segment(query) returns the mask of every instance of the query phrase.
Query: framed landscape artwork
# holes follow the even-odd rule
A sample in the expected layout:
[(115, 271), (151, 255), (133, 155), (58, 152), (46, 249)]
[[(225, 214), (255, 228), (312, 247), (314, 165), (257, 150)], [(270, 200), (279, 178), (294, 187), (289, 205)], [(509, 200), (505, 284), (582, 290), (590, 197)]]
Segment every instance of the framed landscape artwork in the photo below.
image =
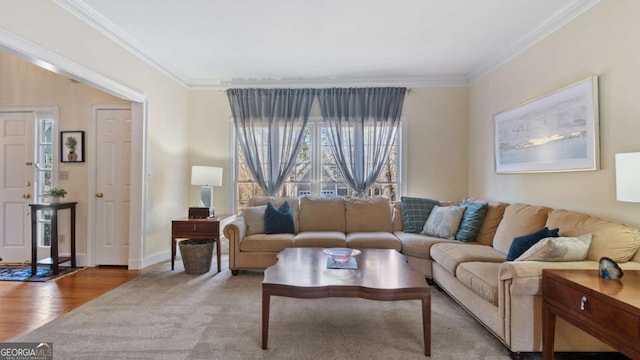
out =
[(599, 126), (597, 77), (593, 76), (494, 115), (494, 134), (495, 164), (497, 173), (517, 173), (597, 170), (599, 166)]
[(61, 156), (60, 158), (62, 162), (84, 162), (84, 131), (61, 131), (60, 134), (60, 146)]

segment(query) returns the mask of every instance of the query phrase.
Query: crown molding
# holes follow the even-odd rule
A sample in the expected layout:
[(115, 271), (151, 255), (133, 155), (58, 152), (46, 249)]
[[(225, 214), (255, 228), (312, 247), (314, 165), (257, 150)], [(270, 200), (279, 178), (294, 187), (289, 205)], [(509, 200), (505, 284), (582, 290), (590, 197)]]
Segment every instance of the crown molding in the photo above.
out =
[(129, 88), (71, 60), (58, 54), (33, 43), (4, 29), (0, 28), (0, 48), (6, 51), (40, 67), (74, 80), (91, 84), (106, 92), (118, 97), (129, 100), (142, 103), (146, 101), (145, 95)]
[(184, 76), (176, 69), (172, 69), (156, 59), (161, 58), (156, 54), (147, 48), (101, 14), (96, 11), (82, 0), (52, 0), (57, 4), (92, 27), (142, 60), (164, 74), (176, 81), (183, 87), (188, 88), (188, 84), (184, 80)]
[(188, 81), (191, 89), (200, 90), (222, 90), (230, 88), (262, 88), (285, 87), (289, 88), (310, 87), (322, 88), (331, 87), (361, 87), (365, 86), (414, 87), (461, 87), (468, 86), (470, 80), (465, 76), (427, 76), (423, 75), (409, 76), (363, 76), (341, 77), (321, 77), (309, 78), (305, 77), (295, 78), (239, 78), (228, 80), (192, 79)]
[(538, 25), (512, 44), (503, 52), (496, 57), (471, 71), (468, 75), (471, 85), (484, 76), (496, 70), (519, 54), (530, 48), (538, 42), (548, 36), (600, 2), (600, 0), (574, 0), (562, 9), (546, 20)]

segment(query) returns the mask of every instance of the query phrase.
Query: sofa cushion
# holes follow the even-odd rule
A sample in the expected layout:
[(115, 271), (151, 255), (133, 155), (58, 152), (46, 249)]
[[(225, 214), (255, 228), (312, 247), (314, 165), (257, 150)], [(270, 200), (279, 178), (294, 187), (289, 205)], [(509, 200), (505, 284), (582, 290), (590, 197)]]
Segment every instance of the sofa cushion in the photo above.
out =
[(241, 210), (242, 216), (244, 217), (246, 226), (246, 235), (261, 234), (265, 232), (265, 223), (264, 218), (266, 209), (266, 205), (246, 207)]
[(344, 233), (346, 229), (345, 222), (345, 202), (343, 197), (331, 197), (305, 196), (300, 199), (300, 211), (299, 216), (301, 232), (316, 231), (334, 231)]
[(293, 246), (296, 247), (346, 247), (346, 236), (344, 232), (328, 231), (308, 231), (304, 232), (301, 232), (296, 235), (293, 241)]
[(475, 243), (461, 243), (456, 241), (455, 243), (442, 243), (436, 244), (431, 247), (431, 258), (452, 274), (456, 274), (456, 269), (459, 264), (466, 262), (492, 262), (501, 263), (505, 261), (505, 255), (491, 247), (482, 245)]
[(592, 233), (592, 240), (587, 257), (587, 259), (597, 261), (602, 257), (608, 257), (617, 262), (625, 262), (631, 259), (637, 251), (640, 245), (640, 239), (637, 229), (630, 226), (594, 217), (581, 213), (564, 210), (555, 210), (550, 213), (547, 222), (547, 227), (560, 227), (560, 236), (566, 236), (573, 237), (588, 233)]
[(402, 246), (400, 241), (392, 232), (354, 232), (347, 234), (346, 239), (347, 247), (361, 249), (365, 248), (388, 249), (392, 249), (400, 251)]
[(530, 248), (542, 239), (550, 237), (558, 237), (559, 228), (550, 230), (548, 227), (544, 227), (544, 228), (538, 231), (528, 234), (517, 237), (513, 240), (506, 258), (506, 261), (513, 261), (524, 253)]
[[(474, 240), (479, 243), (485, 245), (493, 246), (493, 241), (498, 227), (503, 217), (505, 210), (508, 205), (507, 203), (495, 202), (488, 202), (487, 207), (487, 212), (478, 232)], [(470, 198), (470, 200), (476, 201), (477, 199)]]
[(439, 204), (438, 200), (410, 197), (401, 197), (402, 218), (403, 224), (403, 231), (410, 233), (420, 233), (434, 206)]
[(539, 261), (558, 262), (581, 261), (585, 260), (592, 240), (592, 234), (585, 234), (578, 237), (551, 237), (541, 240), (516, 259), (516, 261)]
[(543, 228), (547, 220), (547, 214), (551, 209), (547, 207), (522, 204), (511, 204), (506, 207), (504, 215), (497, 229), (493, 242), (493, 247), (506, 255), (514, 238), (523, 235), (537, 231)]
[(299, 206), (300, 200), (295, 197), (253, 197), (249, 199), (248, 204), (249, 207), (257, 206), (266, 205), (271, 202), (274, 206), (279, 207), (286, 201), (289, 205), (292, 211), (292, 215), (294, 222), (294, 233), (298, 233), (300, 231), (299, 226)]
[(392, 229), (392, 218), (391, 209), (388, 198), (382, 196), (368, 199), (359, 199), (351, 198), (345, 199), (346, 233), (359, 232), (384, 232), (391, 233)]
[(494, 305), (498, 307), (498, 274), (501, 263), (483, 262), (466, 262), (459, 265), (456, 270), (456, 278), (474, 292)]
[(434, 206), (420, 233), (422, 234), (449, 239), (454, 239), (466, 208), (458, 206), (450, 206), (446, 207)]
[(291, 208), (286, 200), (278, 209), (271, 203), (268, 204), (265, 211), (265, 234), (291, 233), (294, 233), (294, 226)]
[(409, 233), (399, 231), (393, 233), (400, 241), (402, 245), (401, 252), (406, 255), (419, 258), (431, 260), (430, 249), (434, 244), (443, 243), (453, 243), (458, 241), (434, 237), (426, 235)]
[(473, 241), (477, 235), (487, 212), (487, 202), (483, 201), (478, 201), (464, 200), (460, 205), (466, 207), (460, 225), (455, 237), (458, 240), (466, 242), (469, 241)]
[(244, 238), (240, 243), (240, 250), (248, 252), (279, 252), (288, 247), (292, 247), (294, 236), (294, 234), (255, 234)]

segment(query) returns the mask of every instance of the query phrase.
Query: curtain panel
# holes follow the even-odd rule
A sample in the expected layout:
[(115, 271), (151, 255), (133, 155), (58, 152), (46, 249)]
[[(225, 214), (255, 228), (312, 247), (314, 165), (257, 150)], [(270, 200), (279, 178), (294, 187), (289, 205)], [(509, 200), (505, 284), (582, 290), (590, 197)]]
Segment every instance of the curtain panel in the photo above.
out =
[(276, 196), (294, 165), (308, 122), (311, 105), (315, 96), (315, 89), (228, 89), (227, 94), (231, 108), (238, 142), (249, 169), (253, 177), (267, 196)]
[(330, 149), (336, 161), (337, 166), (347, 184), (355, 193), (355, 197), (366, 197), (368, 189), (375, 183), (388, 157), (396, 137), (400, 121), (406, 88), (331, 88), (318, 90), (318, 96), (324, 122), (330, 143)]

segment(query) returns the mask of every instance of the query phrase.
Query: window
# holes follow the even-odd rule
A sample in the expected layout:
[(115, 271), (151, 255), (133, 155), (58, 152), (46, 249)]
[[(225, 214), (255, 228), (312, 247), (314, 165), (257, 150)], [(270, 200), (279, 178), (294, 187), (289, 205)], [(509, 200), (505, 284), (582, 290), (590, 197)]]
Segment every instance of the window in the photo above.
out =
[[(309, 119), (309, 121), (301, 148), (299, 152), (295, 166), (281, 190), (279, 196), (294, 197), (307, 195), (336, 196), (352, 196), (352, 192), (346, 184), (337, 166), (329, 148), (329, 138), (320, 118)], [(398, 134), (392, 147), (388, 158), (378, 179), (369, 190), (369, 196), (384, 195), (394, 202), (399, 195), (400, 153), (401, 130)], [(236, 144), (236, 206), (238, 210), (246, 206), (248, 199), (255, 196), (264, 196), (263, 192), (253, 179), (244, 159), (240, 146)]]
[[(37, 120), (36, 135), (36, 144), (35, 175), (34, 173), (35, 181), (34, 188), (36, 196), (35, 202), (40, 203), (44, 203), (44, 193), (48, 191), (53, 185), (54, 149), (54, 121), (51, 117), (45, 116), (38, 116)], [(51, 246), (51, 210), (38, 211), (38, 240), (39, 246)]]

